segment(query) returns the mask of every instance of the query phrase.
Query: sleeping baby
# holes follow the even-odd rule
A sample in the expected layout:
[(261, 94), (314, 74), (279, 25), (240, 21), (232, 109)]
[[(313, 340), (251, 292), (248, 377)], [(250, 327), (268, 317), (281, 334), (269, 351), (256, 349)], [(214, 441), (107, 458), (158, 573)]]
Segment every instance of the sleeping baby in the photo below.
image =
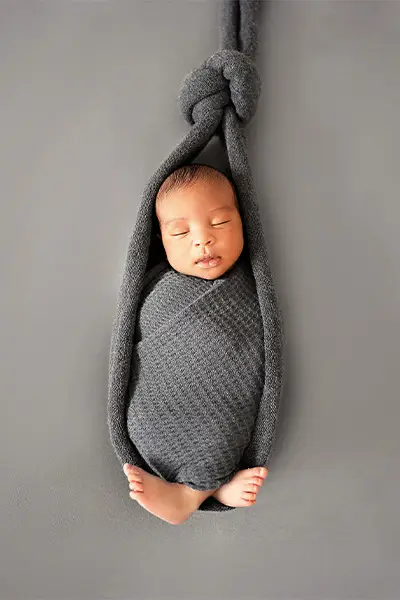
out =
[[(154, 474), (137, 466), (125, 463), (124, 472), (129, 481), (130, 497), (151, 513), (172, 524), (181, 524), (211, 496), (228, 507), (248, 507), (253, 505), (268, 472), (262, 465), (239, 469), (240, 460), (250, 440), (262, 390), (263, 374), (262, 336), (256, 353), (250, 345), (246, 347), (246, 338), (254, 337), (262, 328), (255, 287), (249, 273), (244, 270), (244, 233), (235, 190), (228, 178), (214, 168), (193, 164), (176, 169), (163, 183), (156, 196), (155, 211), (159, 228), (158, 237), (165, 252), (166, 260), (154, 270), (155, 276), (148, 278), (138, 310), (135, 342), (136, 362), (145, 365), (145, 338), (153, 335), (149, 314), (165, 315), (171, 294), (183, 281), (195, 301), (197, 293), (200, 303), (205, 298), (227, 316), (225, 325), (223, 317), (218, 331), (205, 310), (204, 317), (191, 317), (190, 326), (199, 330), (187, 328), (183, 309), (173, 331), (191, 344), (191, 356), (196, 355), (196, 342), (203, 332), (207, 332), (206, 352), (212, 357), (226, 355), (233, 344), (227, 345), (227, 352), (222, 345), (232, 333), (229, 325), (235, 321), (234, 304), (229, 322), (230, 298), (243, 292), (248, 330), (241, 329), (235, 336), (233, 347), (237, 356), (242, 352), (254, 352), (254, 371), (246, 395), (231, 375), (224, 380), (215, 360), (209, 361), (209, 380), (214, 382), (202, 401), (197, 391), (187, 408), (181, 403), (189, 396), (184, 390), (180, 400), (165, 406), (172, 393), (166, 389), (165, 397), (152, 406), (141, 400), (141, 390), (148, 392), (152, 377), (151, 373), (145, 386), (138, 374), (134, 375), (136, 395), (129, 405), (127, 414), (129, 435)], [(170, 359), (172, 365), (182, 358), (171, 349), (162, 357), (160, 353), (165, 346), (161, 339), (159, 350), (150, 361), (162, 360), (164, 365)], [(220, 301), (212, 295), (222, 285), (227, 286), (227, 301)], [(217, 388), (221, 389), (206, 412), (207, 400)], [(185, 373), (181, 389), (190, 378), (192, 373)], [(246, 376), (238, 372), (238, 377), (243, 381)], [(175, 430), (175, 423), (179, 423), (179, 430)]]

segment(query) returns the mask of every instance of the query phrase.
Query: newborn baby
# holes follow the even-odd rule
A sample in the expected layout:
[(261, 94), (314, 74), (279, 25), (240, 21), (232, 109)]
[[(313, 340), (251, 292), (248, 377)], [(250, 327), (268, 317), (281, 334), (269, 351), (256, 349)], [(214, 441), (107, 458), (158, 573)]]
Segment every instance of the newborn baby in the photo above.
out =
[[(157, 194), (155, 210), (160, 230), (158, 236), (162, 243), (169, 265), (178, 273), (207, 280), (216, 280), (228, 272), (240, 259), (244, 246), (244, 237), (241, 217), (235, 191), (229, 180), (219, 171), (205, 165), (188, 165), (176, 170), (164, 181)], [(157, 477), (138, 467), (125, 464), (124, 470), (129, 482), (130, 496), (151, 513), (172, 524), (182, 524), (210, 495), (229, 507), (248, 507), (255, 503), (257, 494), (268, 473), (267, 468), (260, 466), (236, 472), (229, 481), (217, 489), (200, 490), (181, 483), (173, 483)]]

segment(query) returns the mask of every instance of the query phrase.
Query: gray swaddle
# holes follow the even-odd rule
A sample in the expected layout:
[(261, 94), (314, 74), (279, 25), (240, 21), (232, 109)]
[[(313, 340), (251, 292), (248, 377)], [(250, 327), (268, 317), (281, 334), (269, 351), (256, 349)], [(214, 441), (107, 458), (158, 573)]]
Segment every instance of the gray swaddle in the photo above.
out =
[(237, 470), (251, 438), (264, 384), (264, 345), (262, 320), (254, 281), (251, 272), (244, 260), (240, 260), (219, 279), (209, 281), (179, 273), (167, 265), (162, 271), (157, 269), (156, 274), (143, 291), (136, 328), (138, 334), (133, 350), (131, 393), (127, 416), (130, 438), (152, 472), (171, 482), (184, 483), (198, 490), (216, 489), (230, 480)]
[[(175, 481), (182, 481), (199, 489), (228, 480), (239, 467), (267, 466), (272, 451), (283, 384), (283, 325), (271, 272), (251, 171), (248, 162), (243, 127), (254, 116), (261, 87), (253, 59), (256, 49), (257, 15), (261, 2), (224, 0), (221, 4), (221, 49), (185, 78), (180, 93), (181, 109), (192, 129), (157, 169), (145, 188), (130, 242), (113, 325), (109, 365), (108, 420), (111, 442), (121, 464), (130, 463)], [(242, 218), (246, 253), (230, 272), (213, 281), (182, 275), (157, 265), (165, 256), (157, 245), (155, 206), (156, 195), (163, 181), (180, 166), (191, 163), (206, 146), (215, 133), (219, 136), (226, 152)], [(201, 510), (231, 510), (210, 496), (201, 506)], [(207, 370), (207, 350), (210, 357), (221, 359)]]

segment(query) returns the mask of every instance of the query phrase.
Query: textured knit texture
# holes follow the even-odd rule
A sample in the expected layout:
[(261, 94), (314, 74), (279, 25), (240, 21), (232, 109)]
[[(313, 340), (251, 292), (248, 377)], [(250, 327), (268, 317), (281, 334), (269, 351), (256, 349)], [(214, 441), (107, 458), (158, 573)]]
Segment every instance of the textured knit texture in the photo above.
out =
[[(193, 127), (154, 173), (144, 190), (128, 251), (112, 334), (109, 368), (108, 419), (111, 441), (121, 465), (128, 463), (151, 470), (129, 437), (127, 420), (127, 408), (132, 390), (130, 385), (134, 357), (133, 353), (137, 310), (144, 282), (152, 260), (156, 262), (154, 227), (155, 214), (154, 209), (156, 195), (161, 184), (174, 170), (193, 161), (215, 134), (219, 135), (226, 151), (232, 180), (235, 186), (243, 222), (245, 243), (254, 278), (263, 327), (265, 366), (263, 390), (250, 441), (242, 458), (242, 467), (267, 465), (273, 448), (279, 405), (283, 384), (283, 327), (273, 281), (251, 172), (248, 161), (243, 127), (254, 115), (261, 89), (260, 80), (253, 60), (256, 50), (257, 16), (261, 3), (248, 0), (237, 2), (227, 0), (221, 3), (221, 50), (209, 58), (203, 65), (185, 76), (180, 93), (180, 102), (183, 115)], [(200, 506), (201, 510), (230, 510), (213, 498), (209, 498)]]
[(210, 281), (179, 273), (167, 265), (144, 289), (138, 310), (137, 333), (133, 351), (131, 393), (128, 411), (128, 430), (131, 440), (152, 471), (168, 481), (182, 483), (198, 490), (216, 489), (230, 480), (238, 469), (246, 448), (250, 442), (264, 385), (264, 349), (263, 326), (255, 284), (251, 271), (244, 260), (240, 260), (220, 278)]

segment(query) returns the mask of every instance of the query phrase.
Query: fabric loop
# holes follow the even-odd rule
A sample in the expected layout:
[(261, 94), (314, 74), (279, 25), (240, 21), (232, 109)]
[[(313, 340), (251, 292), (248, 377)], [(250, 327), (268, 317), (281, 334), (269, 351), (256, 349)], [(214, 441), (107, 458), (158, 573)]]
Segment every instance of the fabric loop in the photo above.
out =
[[(176, 412), (174, 400), (175, 380), (168, 389), (163, 378), (164, 369), (171, 376), (167, 362), (171, 359), (176, 370), (176, 346), (148, 346), (149, 338), (140, 341), (142, 352), (149, 348), (153, 358), (148, 376), (140, 367), (139, 345), (134, 347), (136, 328), (143, 316), (139, 303), (143, 299), (142, 292), (153, 265), (157, 270), (164, 255), (152, 234), (157, 222), (154, 208), (158, 190), (167, 177), (180, 167), (191, 164), (206, 147), (220, 124), (219, 134), (229, 163), (229, 176), (234, 185), (242, 214), (246, 240), (246, 264), (250, 263), (260, 309), (249, 318), (247, 326), (257, 328), (241, 342), (230, 325), (224, 330), (232, 333), (229, 351), (237, 360), (238, 352), (245, 352), (247, 342), (265, 357), (260, 389), (253, 391), (258, 407), (253, 427), (241, 414), (229, 426), (225, 419), (226, 439), (236, 439), (236, 423), (242, 436), (246, 426), (251, 438), (243, 453), (238, 469), (267, 465), (273, 448), (284, 374), (283, 346), (284, 342), (283, 321), (275, 289), (255, 187), (248, 159), (243, 124), (248, 123), (255, 113), (261, 88), (261, 83), (254, 63), (257, 46), (258, 17), (262, 3), (258, 0), (222, 0), (220, 24), (221, 42), (219, 51), (206, 60), (202, 66), (185, 77), (181, 86), (180, 99), (182, 113), (191, 126), (189, 131), (155, 171), (144, 189), (129, 247), (112, 330), (109, 366), (108, 419), (111, 442), (121, 465), (128, 463), (152, 472), (152, 459), (144, 446), (150, 440), (136, 439), (136, 433), (143, 434), (139, 421), (143, 416), (131, 411), (129, 432), (127, 410), (131, 398), (140, 396), (140, 383), (145, 381), (144, 389), (147, 394), (161, 377), (162, 392), (167, 394), (168, 404), (161, 404), (163, 411), (167, 406)], [(188, 444), (187, 465), (203, 460), (199, 451), (203, 448), (203, 435), (196, 446), (176, 420), (178, 433), (168, 440), (169, 461), (162, 450), (158, 457), (165, 468), (174, 470), (174, 462), (179, 453), (181, 440)], [(228, 394), (226, 385), (220, 395), (217, 390), (221, 382), (219, 376), (215, 386), (216, 398), (226, 398), (227, 404), (219, 404), (220, 412), (229, 410), (230, 398), (239, 398), (246, 411), (251, 405), (236, 386)], [(204, 501), (199, 510), (227, 511), (233, 509), (211, 496)], [(211, 412), (205, 410), (199, 395), (194, 402), (200, 416), (210, 417), (217, 408), (211, 404)], [(211, 328), (216, 335), (216, 356), (220, 350), (219, 342), (224, 328)], [(219, 442), (222, 433), (206, 428), (209, 439)], [(178, 418), (187, 418), (186, 427), (193, 418), (192, 407)], [(260, 374), (254, 374), (254, 362), (250, 360), (253, 371), (250, 382), (260, 383)], [(196, 336), (189, 340), (195, 344), (188, 352), (190, 356), (197, 351)], [(205, 388), (212, 394), (214, 384), (204, 378)], [(248, 379), (235, 372), (236, 381), (247, 383)], [(187, 470), (184, 478), (187, 483), (193, 482), (191, 473)], [(183, 364), (186, 371), (178, 374), (186, 384), (187, 364)], [(199, 326), (203, 322), (194, 317), (189, 325)], [(237, 293), (233, 289), (228, 299), (237, 300)], [(157, 451), (159, 436), (150, 452)], [(153, 408), (151, 401), (144, 409), (151, 412)], [(164, 362), (159, 356), (166, 350)], [(207, 473), (214, 468), (207, 464)], [(235, 323), (236, 312), (231, 311)], [(175, 412), (166, 414), (171, 419)], [(183, 330), (179, 321), (179, 334)], [(227, 307), (225, 300), (220, 306)]]
[(190, 72), (184, 79), (182, 83), (179, 98), (182, 112), (185, 118), (191, 125), (212, 118), (220, 122), (223, 114), (224, 108), (229, 105), (233, 106), (238, 117), (244, 125), (248, 123), (256, 112), (257, 105), (261, 90), (261, 81), (253, 60), (241, 52), (234, 50), (224, 49), (214, 54), (204, 62), (201, 67)]

